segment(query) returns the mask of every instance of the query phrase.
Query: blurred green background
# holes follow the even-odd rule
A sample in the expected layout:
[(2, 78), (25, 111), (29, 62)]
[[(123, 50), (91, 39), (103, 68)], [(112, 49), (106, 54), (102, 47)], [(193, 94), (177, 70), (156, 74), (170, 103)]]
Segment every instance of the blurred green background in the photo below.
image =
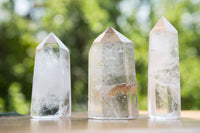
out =
[(72, 88), (72, 111), (87, 111), (88, 81), (88, 52), (91, 45), (95, 38), (109, 26), (113, 27), (134, 42), (137, 79), (137, 84), (139, 103), (139, 110), (147, 110), (147, 78), (148, 56), (148, 42), (149, 32), (162, 15), (164, 16), (175, 26), (179, 33), (180, 66), (181, 76), (181, 91), (182, 109), (187, 110), (195, 110), (200, 109), (200, 7), (200, 0), (123, 0), (35, 0), (0, 0), (0, 112), (15, 111), (24, 114), (28, 114), (30, 110), (30, 105), (32, 86), (32, 81), (33, 73), (35, 48), (50, 32), (54, 32), (66, 45), (71, 50), (71, 66)]

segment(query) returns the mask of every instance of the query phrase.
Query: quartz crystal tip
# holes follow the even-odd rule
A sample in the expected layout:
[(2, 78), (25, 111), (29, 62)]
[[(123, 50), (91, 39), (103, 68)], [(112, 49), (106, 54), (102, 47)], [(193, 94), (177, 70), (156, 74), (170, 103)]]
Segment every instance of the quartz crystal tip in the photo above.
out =
[(161, 31), (171, 32), (174, 33), (178, 33), (174, 26), (164, 17), (162, 16), (153, 28), (150, 33), (150, 34), (154, 32)]
[(46, 43), (51, 44), (57, 43), (55, 39), (55, 34), (51, 32), (48, 36), (48, 38), (46, 42)]
[(101, 34), (95, 39), (93, 43), (108, 42), (118, 42), (116, 41), (123, 42), (127, 42), (132, 43), (132, 41), (127, 38), (116, 30), (114, 28), (110, 27), (108, 28)]
[(51, 32), (41, 43), (37, 46), (36, 51), (40, 50), (45, 44), (58, 44), (59, 47), (66, 50), (66, 51), (70, 51), (69, 50), (61, 40), (60, 42), (60, 40), (55, 34)]

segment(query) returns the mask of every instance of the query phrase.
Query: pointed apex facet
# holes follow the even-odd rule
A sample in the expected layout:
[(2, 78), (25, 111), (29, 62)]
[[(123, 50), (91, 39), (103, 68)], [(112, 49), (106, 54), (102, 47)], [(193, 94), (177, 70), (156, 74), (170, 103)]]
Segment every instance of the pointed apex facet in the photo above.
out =
[(116, 42), (118, 41), (123, 42), (127, 42), (131, 43), (133, 41), (131, 41), (123, 35), (114, 29), (115, 28), (110, 27), (108, 28), (101, 34), (95, 39), (93, 43), (106, 42)]
[(108, 27), (110, 28), (107, 28), (105, 32), (108, 33), (114, 33), (114, 29), (112, 27)]
[(55, 39), (55, 35), (51, 32), (48, 36), (46, 42), (46, 43), (51, 44), (57, 43)]
[(150, 34), (156, 31), (165, 31), (177, 33), (177, 31), (173, 25), (164, 17), (162, 16), (153, 28), (150, 33)]
[(68, 49), (62, 42), (55, 34), (51, 32), (37, 47), (36, 49), (38, 50), (42, 48), (45, 44), (58, 44), (59, 47), (68, 51), (70, 51)]

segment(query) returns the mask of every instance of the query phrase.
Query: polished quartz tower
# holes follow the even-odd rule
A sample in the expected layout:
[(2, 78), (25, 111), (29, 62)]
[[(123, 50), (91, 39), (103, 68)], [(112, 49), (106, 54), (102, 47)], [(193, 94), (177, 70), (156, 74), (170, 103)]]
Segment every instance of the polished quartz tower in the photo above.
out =
[(34, 72), (32, 92), (31, 111), (31, 116), (35, 118), (56, 118), (64, 116), (70, 116), (71, 112), (71, 91), (70, 68), (70, 56), (68, 48), (52, 33), (50, 33), (38, 46), (36, 49)]
[(110, 27), (110, 28), (106, 29), (103, 33), (96, 38), (91, 47), (89, 53), (89, 90), (88, 113), (88, 118), (105, 119), (130, 119), (138, 117), (138, 107), (135, 71), (134, 50), (133, 43), (128, 39), (120, 33), (114, 29)]
[(180, 118), (181, 109), (180, 90), (180, 81), (179, 62), (179, 58), (178, 37), (178, 33), (176, 29), (163, 17), (162, 17), (153, 28), (151, 32), (150, 31), (149, 46), (149, 54), (148, 77), (148, 110), (149, 116), (150, 118), (154, 118), (173, 119)]

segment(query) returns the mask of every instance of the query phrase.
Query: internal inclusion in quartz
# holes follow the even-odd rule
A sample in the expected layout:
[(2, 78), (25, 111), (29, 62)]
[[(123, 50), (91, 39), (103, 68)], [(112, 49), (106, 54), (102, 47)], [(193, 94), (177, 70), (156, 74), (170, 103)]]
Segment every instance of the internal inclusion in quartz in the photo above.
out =
[(180, 118), (181, 105), (180, 94), (180, 81), (179, 62), (178, 39), (178, 33), (176, 29), (163, 17), (162, 17), (154, 27), (150, 33), (149, 48), (149, 54), (148, 77), (148, 107), (149, 117), (153, 118), (168, 119), (173, 119)]
[(71, 112), (71, 92), (70, 69), (70, 58), (69, 51), (63, 43), (52, 33), (50, 33), (42, 42), (36, 49), (35, 62), (34, 71), (33, 86), (32, 91), (31, 112), (31, 116), (35, 118), (57, 118), (63, 116), (70, 116)]
[(89, 118), (106, 119), (127, 119), (136, 118), (138, 115), (138, 108), (137, 95), (135, 73), (134, 50), (133, 43), (119, 32), (112, 28), (108, 28), (98, 37), (95, 40), (90, 49), (89, 56), (89, 95), (88, 110), (88, 114)]

